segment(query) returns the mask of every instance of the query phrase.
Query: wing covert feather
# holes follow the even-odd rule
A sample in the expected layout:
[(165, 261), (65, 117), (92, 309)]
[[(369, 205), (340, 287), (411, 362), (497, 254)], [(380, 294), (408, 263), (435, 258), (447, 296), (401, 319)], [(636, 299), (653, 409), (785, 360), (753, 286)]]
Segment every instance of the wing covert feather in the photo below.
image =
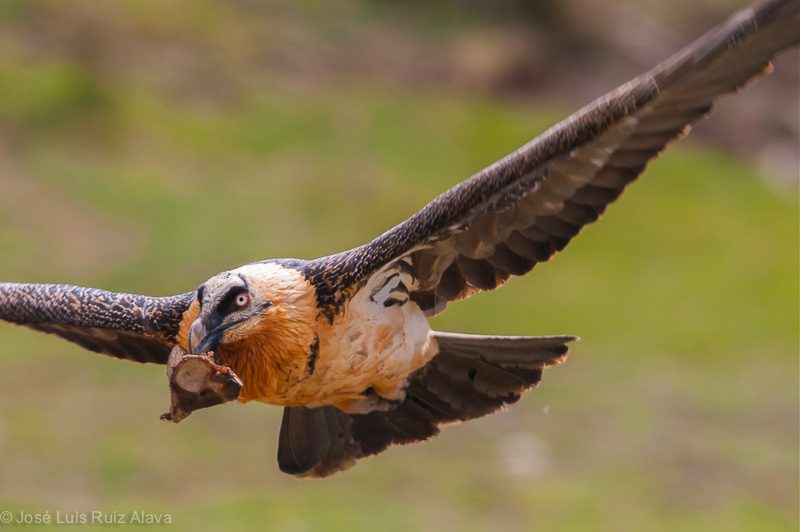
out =
[(195, 297), (195, 292), (169, 297), (154, 297), (110, 292), (93, 288), (80, 287), (69, 285), (0, 283), (0, 320), (6, 321), (58, 336), (92, 351), (120, 358), (141, 362), (165, 363), (172, 347), (176, 345), (181, 323)]
[(650, 160), (660, 154), (670, 143), (688, 134), (691, 123), (711, 113), (715, 98), (741, 90), (748, 82), (769, 73), (771, 56), (800, 40), (800, 4), (795, 0), (773, 0), (738, 12), (662, 63), (593, 102), (511, 154), (437, 197), (413, 216), (362, 247), (310, 262), (305, 271), (316, 287), (323, 312), (332, 317), (352, 293), (376, 272), (391, 269), (403, 275), (405, 290), (429, 316), (442, 311), (448, 303), (503, 284), (512, 275), (522, 275), (560, 251), (587, 224), (597, 220), (605, 210), (644, 169)]

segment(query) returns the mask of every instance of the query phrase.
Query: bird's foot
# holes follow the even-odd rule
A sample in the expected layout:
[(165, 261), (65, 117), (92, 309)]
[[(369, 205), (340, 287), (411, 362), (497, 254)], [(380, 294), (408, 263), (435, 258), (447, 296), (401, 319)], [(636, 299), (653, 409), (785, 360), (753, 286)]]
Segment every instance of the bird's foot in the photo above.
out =
[(213, 351), (202, 355), (192, 355), (179, 346), (175, 346), (170, 354), (167, 364), (167, 373), (169, 381), (171, 400), (169, 412), (162, 414), (161, 419), (178, 423), (196, 410), (224, 403), (238, 398), (243, 385), (240, 379), (230, 368), (216, 364), (213, 357)]

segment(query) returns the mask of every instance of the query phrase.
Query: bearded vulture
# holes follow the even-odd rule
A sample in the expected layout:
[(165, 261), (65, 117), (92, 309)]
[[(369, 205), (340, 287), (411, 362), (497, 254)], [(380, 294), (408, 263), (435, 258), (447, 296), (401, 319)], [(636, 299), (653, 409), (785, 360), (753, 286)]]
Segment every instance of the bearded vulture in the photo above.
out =
[(800, 40), (800, 1), (772, 0), (737, 13), (659, 65), (596, 100), (498, 162), (449, 189), (405, 221), (360, 247), (315, 260), (268, 259), (216, 274), (192, 292), (170, 297), (149, 297), (67, 285), (0, 283), (0, 319), (61, 337), (92, 351), (131, 361), (165, 364), (176, 345), (195, 355), (214, 352), (215, 360), (241, 378), (240, 402), (257, 401), (284, 407), (277, 458), (282, 471), (299, 476), (323, 477), (351, 466), (360, 458), (379, 453), (391, 445), (423, 441), (437, 434), (439, 425), (470, 420), (499, 410), (539, 383), (544, 368), (563, 362), (574, 336), (524, 337), (486, 336), (431, 331), (427, 319), (443, 311), (449, 303), (498, 287), (512, 276), (523, 275), (564, 248), (583, 227), (597, 218), (668, 144), (688, 134), (691, 123), (710, 114), (718, 97), (734, 93), (771, 71), (770, 57)]

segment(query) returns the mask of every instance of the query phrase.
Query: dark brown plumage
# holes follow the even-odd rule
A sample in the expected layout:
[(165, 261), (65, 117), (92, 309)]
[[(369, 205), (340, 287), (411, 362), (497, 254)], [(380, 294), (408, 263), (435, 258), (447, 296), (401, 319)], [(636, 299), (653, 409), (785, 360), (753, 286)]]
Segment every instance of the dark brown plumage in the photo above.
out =
[(195, 293), (156, 298), (62, 285), (0, 284), (0, 319), (57, 335), (96, 352), (137, 361), (164, 363), (174, 345), (197, 355), (211, 350), (240, 376), (243, 385), (241, 398), (285, 406), (277, 456), (282, 470), (301, 476), (327, 476), (393, 444), (423, 441), (437, 434), (439, 425), (481, 417), (518, 400), (521, 393), (540, 382), (542, 369), (564, 360), (571, 337), (490, 337), (433, 332), (425, 319), (444, 310), (447, 304), (502, 285), (511, 275), (523, 275), (564, 248), (585, 225), (598, 219), (605, 210), (669, 143), (687, 134), (691, 123), (712, 112), (714, 100), (769, 72), (771, 55), (800, 41), (800, 4), (795, 0), (772, 0), (736, 14), (658, 66), (595, 101), (498, 162), (445, 192), (410, 218), (362, 247), (312, 261), (279, 259), (250, 264), (212, 277)]
[(171, 348), (175, 346), (181, 320), (195, 298), (195, 292), (169, 297), (154, 297), (110, 292), (93, 288), (63, 285), (0, 283), (0, 319), (59, 336), (91, 351), (133, 361), (165, 364)]
[(508, 404), (517, 403), (522, 393), (539, 384), (544, 368), (561, 363), (567, 355), (567, 343), (577, 339), (571, 336), (549, 337), (498, 337), (434, 332), (441, 350), (430, 363), (411, 374), (405, 400), (391, 410), (349, 415), (330, 405), (312, 409), (304, 407), (287, 407), (284, 411), (279, 441), (278, 462), (282, 471), (301, 476), (324, 477), (352, 466), (357, 459), (380, 453), (390, 445), (414, 443), (426, 440), (438, 434), (440, 425), (470, 420), (498, 411)]
[(462, 299), (479, 290), (494, 289), (513, 275), (522, 275), (560, 250), (587, 224), (596, 219), (669, 143), (688, 134), (691, 123), (712, 113), (714, 99), (741, 89), (748, 82), (769, 73), (772, 54), (800, 40), (797, 1), (773, 1), (740, 11), (661, 64), (598, 99), (501, 160), (448, 190), (407, 220), (362, 247), (312, 262), (307, 272), (321, 286), (324, 306), (337, 305), (349, 285), (357, 286), (379, 268), (411, 268), (419, 284), (408, 288), (412, 298), (430, 316), (440, 313), (449, 301)]

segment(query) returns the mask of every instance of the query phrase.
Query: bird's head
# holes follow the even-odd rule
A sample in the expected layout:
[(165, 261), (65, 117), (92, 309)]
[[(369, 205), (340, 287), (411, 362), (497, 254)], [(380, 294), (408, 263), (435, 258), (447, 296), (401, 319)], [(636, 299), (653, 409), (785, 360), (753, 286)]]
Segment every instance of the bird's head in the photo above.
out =
[(216, 350), (219, 345), (223, 346), (252, 338), (261, 338), (272, 330), (280, 330), (290, 322), (307, 320), (314, 313), (305, 311), (313, 297), (310, 286), (300, 272), (274, 263), (255, 263), (215, 275), (198, 288), (197, 301), (200, 307), (198, 315), (189, 329), (188, 340), (189, 351), (194, 355)]

